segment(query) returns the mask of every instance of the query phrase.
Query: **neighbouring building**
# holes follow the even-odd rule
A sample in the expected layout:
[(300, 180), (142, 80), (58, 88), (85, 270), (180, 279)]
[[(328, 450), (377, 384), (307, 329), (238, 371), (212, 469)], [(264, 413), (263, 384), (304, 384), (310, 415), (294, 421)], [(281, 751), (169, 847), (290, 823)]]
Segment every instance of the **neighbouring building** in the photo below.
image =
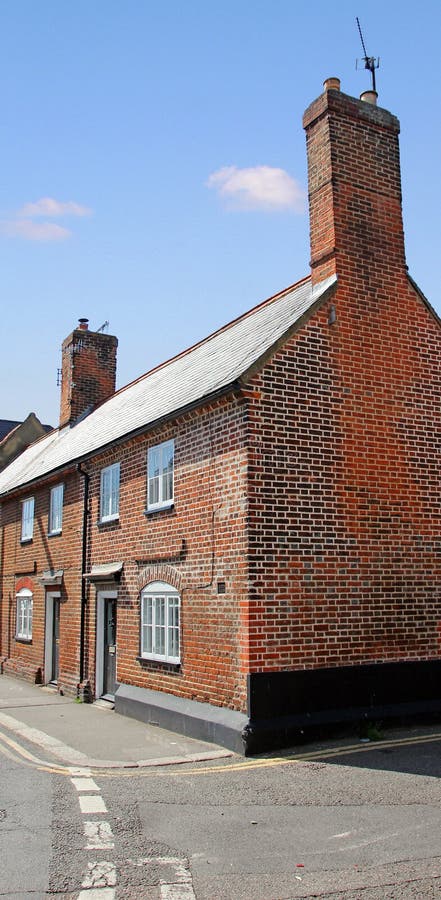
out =
[(309, 181), (311, 274), (182, 353), (115, 393), (116, 337), (90, 331), (84, 319), (63, 344), (60, 427), (27, 449), (0, 474), (1, 527), (1, 670), (23, 676), (87, 698), (114, 697), (117, 711), (251, 753), (281, 745), (311, 725), (441, 710), (441, 435), (440, 320), (407, 271), (404, 249), (397, 119), (368, 92), (359, 100), (341, 93), (339, 79), (330, 79), (305, 114)]
[(23, 422), (10, 420), (0, 419), (0, 471), (7, 465), (27, 447), (36, 440), (52, 430), (52, 426), (42, 424), (35, 414), (32, 411)]

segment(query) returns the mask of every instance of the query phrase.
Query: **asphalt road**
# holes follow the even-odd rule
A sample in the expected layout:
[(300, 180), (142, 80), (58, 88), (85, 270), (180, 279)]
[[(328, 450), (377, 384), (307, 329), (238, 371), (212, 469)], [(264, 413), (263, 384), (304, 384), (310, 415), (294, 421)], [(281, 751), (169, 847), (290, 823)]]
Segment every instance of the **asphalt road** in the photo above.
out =
[(59, 897), (92, 900), (276, 900), (315, 897), (350, 900), (403, 900), (441, 897), (441, 730), (434, 728), (422, 739), (416, 731), (386, 734), (386, 741), (374, 744), (344, 741), (302, 748), (295, 756), (224, 760), (155, 769), (76, 773), (59, 765), (41, 766), (0, 740), (0, 859), (0, 898)]

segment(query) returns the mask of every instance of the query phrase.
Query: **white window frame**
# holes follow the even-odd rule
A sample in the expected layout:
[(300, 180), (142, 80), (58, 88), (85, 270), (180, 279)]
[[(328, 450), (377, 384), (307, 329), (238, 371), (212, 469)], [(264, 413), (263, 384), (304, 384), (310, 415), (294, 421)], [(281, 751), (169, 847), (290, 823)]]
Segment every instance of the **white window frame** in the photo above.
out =
[[(180, 651), (181, 638), (180, 633), (181, 624), (180, 607), (180, 594), (170, 585), (163, 582), (152, 582), (141, 591), (140, 612), (140, 652), (141, 658), (176, 664), (181, 662)], [(172, 619), (177, 611), (177, 625)], [(164, 614), (161, 622), (161, 608)], [(151, 613), (149, 617), (149, 608)]]
[(117, 520), (119, 517), (120, 477), (120, 463), (118, 462), (101, 469), (100, 492), (100, 522), (107, 522)]
[(49, 517), (48, 526), (48, 534), (53, 535), (60, 534), (62, 531), (63, 509), (64, 489), (64, 484), (60, 483), (52, 488), (50, 492)]
[(28, 589), (23, 587), (16, 595), (16, 639), (26, 641), (32, 641), (32, 626), (33, 604), (33, 593)]
[(21, 534), (21, 542), (31, 541), (33, 539), (34, 517), (34, 497), (28, 497), (22, 501), (22, 511)]
[[(174, 439), (153, 446), (149, 448), (147, 458), (147, 511), (153, 511), (170, 507), (174, 505)], [(164, 455), (171, 449), (171, 458), (172, 462), (171, 473), (164, 464)], [(164, 490), (164, 483), (170, 474), (171, 474), (171, 496), (167, 496), (168, 492)], [(157, 474), (153, 474), (154, 454), (159, 454), (160, 459)], [(157, 482), (157, 500), (151, 500), (152, 489), (154, 480)]]

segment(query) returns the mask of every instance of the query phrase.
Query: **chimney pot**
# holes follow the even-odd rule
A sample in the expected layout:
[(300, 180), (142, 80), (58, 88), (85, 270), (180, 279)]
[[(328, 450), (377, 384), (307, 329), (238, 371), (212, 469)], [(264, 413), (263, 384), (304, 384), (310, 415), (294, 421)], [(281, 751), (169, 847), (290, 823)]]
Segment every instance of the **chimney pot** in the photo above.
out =
[(324, 91), (333, 90), (340, 91), (340, 85), (341, 83), (339, 78), (335, 77), (330, 77), (323, 82)]
[(360, 96), (360, 100), (366, 103), (373, 105), (377, 104), (378, 93), (373, 90), (368, 90), (363, 92)]
[(88, 329), (88, 325), (89, 321), (88, 318), (79, 318), (78, 323), (78, 328), (81, 330), (87, 331)]

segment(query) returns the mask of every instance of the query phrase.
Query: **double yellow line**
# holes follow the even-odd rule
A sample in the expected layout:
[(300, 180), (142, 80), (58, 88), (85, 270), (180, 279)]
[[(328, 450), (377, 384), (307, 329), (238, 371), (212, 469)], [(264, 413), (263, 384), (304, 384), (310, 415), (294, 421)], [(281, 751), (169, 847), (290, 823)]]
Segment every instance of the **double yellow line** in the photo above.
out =
[[(189, 768), (189, 764), (179, 764), (179, 767), (161, 766), (151, 768), (133, 767), (129, 769), (90, 769), (97, 775), (104, 777), (143, 777), (205, 775), (237, 771), (245, 773), (264, 768), (272, 768), (312, 761), (324, 762), (346, 756), (357, 754), (365, 754), (378, 749), (396, 749), (441, 741), (441, 733), (404, 737), (374, 742), (353, 744), (325, 749), (318, 749), (303, 753), (295, 753), (274, 757), (263, 757), (239, 760), (221, 765), (207, 765)], [(8, 757), (52, 774), (71, 776), (73, 767), (51, 764), (38, 758), (0, 731), (0, 752)]]
[(4, 734), (4, 732), (0, 731), (0, 753), (16, 762), (20, 762), (45, 771), (52, 773), (64, 775), (71, 775), (70, 770), (66, 767), (49, 764), (35, 756), (15, 741)]

